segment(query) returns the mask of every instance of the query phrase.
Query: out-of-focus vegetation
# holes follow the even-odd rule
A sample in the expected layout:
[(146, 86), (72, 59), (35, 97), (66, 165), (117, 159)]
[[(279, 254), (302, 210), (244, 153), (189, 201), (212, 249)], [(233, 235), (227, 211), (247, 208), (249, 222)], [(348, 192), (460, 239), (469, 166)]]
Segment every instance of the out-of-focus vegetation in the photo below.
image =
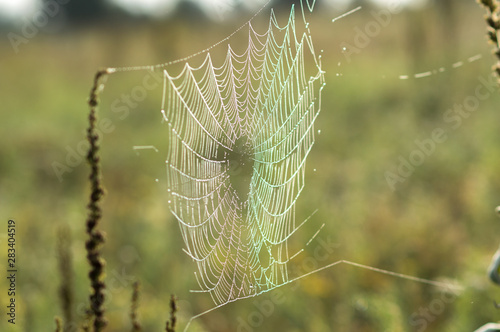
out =
[[(295, 276), (343, 258), (376, 267), (430, 279), (456, 281), (465, 287), (463, 292), (451, 295), (436, 288), (348, 266), (336, 266), (254, 299), (238, 301), (195, 320), (191, 331), (470, 331), (500, 316), (493, 303), (500, 293), (486, 278), (486, 269), (499, 242), (500, 224), (493, 212), (499, 201), (500, 179), (499, 89), (490, 92), (473, 112), (459, 113), (460, 123), (455, 129), (444, 114), (476, 95), (476, 88), (491, 75), (492, 58), (484, 33), (483, 10), (472, 2), (454, 2), (444, 9), (437, 4), (392, 15), (388, 24), (348, 61), (342, 43), (354, 45), (357, 31), (375, 20), (370, 7), (331, 24), (331, 19), (341, 13), (319, 5), (310, 23), (316, 49), (321, 50), (327, 85), (316, 129), (321, 131), (308, 161), (306, 188), (297, 205), (298, 221), (319, 210), (290, 242), (290, 253), (301, 249), (322, 223), (327, 224), (290, 271)], [(89, 290), (84, 247), (88, 170), (79, 151), (85, 151), (84, 131), (87, 125), (87, 97), (97, 68), (161, 63), (189, 55), (222, 39), (243, 22), (244, 17), (226, 24), (188, 21), (178, 16), (166, 22), (101, 23), (56, 34), (41, 32), (14, 52), (6, 38), (1, 39), (0, 88), (1, 111), (0, 216), (17, 220), (18, 271), (17, 318), (15, 327), (7, 323), (4, 313), (0, 321), (1, 331), (45, 331), (55, 329), (54, 316), (63, 314), (58, 305), (58, 277), (57, 230), (67, 225), (71, 231), (75, 289), (74, 319), (82, 320)], [(144, 72), (114, 74), (108, 80), (99, 112), (103, 134), (102, 146), (103, 182), (107, 189), (102, 227), (107, 233), (106, 248), (108, 296), (107, 313), (110, 323), (106, 331), (122, 331), (131, 329), (128, 316), (133, 281), (141, 281), (139, 317), (145, 331), (162, 330), (168, 317), (170, 293), (179, 296), (179, 324), (182, 328), (190, 317), (212, 306), (209, 297), (188, 292), (196, 287), (195, 266), (181, 250), (183, 242), (175, 219), (169, 213), (165, 197), (164, 156), (151, 150), (133, 151), (133, 146), (152, 145), (165, 152), (167, 134), (160, 121), (161, 82), (139, 103), (127, 98), (146, 76)], [(437, 128), (443, 129), (447, 136), (404, 181), (396, 184), (394, 192), (386, 181), (386, 171), (396, 173), (401, 157), (405, 159)], [(400, 80), (399, 76), (443, 68), (448, 70), (425, 78)], [(6, 263), (6, 225), (0, 232), (0, 260)], [(6, 307), (6, 278), (0, 280), (1, 308)], [(57, 174), (53, 166), (65, 164), (71, 171)], [(470, 63), (466, 59), (479, 53), (483, 59)], [(255, 21), (265, 30), (266, 14)], [(451, 69), (460, 60), (465, 65)]]

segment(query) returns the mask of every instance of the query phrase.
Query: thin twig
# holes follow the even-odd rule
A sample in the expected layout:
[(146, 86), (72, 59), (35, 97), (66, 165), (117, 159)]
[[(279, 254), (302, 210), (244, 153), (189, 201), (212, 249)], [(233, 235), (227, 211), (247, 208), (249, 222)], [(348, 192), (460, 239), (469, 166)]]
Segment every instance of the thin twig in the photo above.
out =
[(91, 90), (89, 101), (90, 110), (89, 115), (89, 126), (87, 130), (87, 138), (90, 144), (87, 156), (87, 160), (91, 169), (91, 173), (89, 177), (91, 186), (90, 201), (88, 205), (89, 214), (87, 220), (86, 227), (86, 231), (89, 237), (86, 243), (87, 258), (91, 266), (89, 277), (91, 284), (92, 291), (89, 297), (90, 305), (90, 313), (93, 317), (93, 322), (94, 332), (101, 332), (107, 324), (104, 314), (104, 310), (103, 305), (105, 298), (104, 294), (105, 284), (103, 280), (105, 261), (101, 256), (100, 249), (105, 242), (103, 233), (97, 227), (102, 215), (102, 211), (100, 203), (104, 190), (101, 184), (100, 177), (101, 175), (99, 151), (99, 137), (96, 130), (96, 126), (98, 98), (101, 88), (101, 80), (108, 74), (108, 70), (102, 70), (96, 73), (93, 86)]

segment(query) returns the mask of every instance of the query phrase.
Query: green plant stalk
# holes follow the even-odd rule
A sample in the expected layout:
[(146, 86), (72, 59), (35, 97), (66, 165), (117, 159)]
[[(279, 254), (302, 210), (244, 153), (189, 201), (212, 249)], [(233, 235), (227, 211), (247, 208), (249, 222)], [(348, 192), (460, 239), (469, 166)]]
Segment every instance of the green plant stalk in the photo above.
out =
[(103, 306), (105, 298), (104, 291), (105, 287), (104, 278), (104, 273), (105, 261), (101, 256), (100, 250), (105, 241), (103, 233), (97, 227), (102, 216), (101, 201), (104, 191), (100, 180), (101, 174), (99, 151), (99, 137), (96, 130), (98, 95), (100, 91), (101, 85), (100, 81), (108, 74), (108, 70), (101, 70), (96, 73), (94, 80), (94, 84), (91, 90), (89, 101), (90, 110), (88, 119), (89, 121), (89, 126), (87, 130), (87, 139), (90, 145), (87, 156), (87, 160), (90, 166), (91, 170), (89, 178), (91, 186), (90, 200), (87, 206), (89, 212), (86, 224), (86, 231), (88, 235), (88, 239), (86, 242), (87, 258), (91, 267), (89, 275), (92, 290), (89, 297), (90, 305), (90, 314), (93, 319), (93, 326), (94, 332), (101, 332), (107, 324)]
[(55, 332), (62, 332), (62, 321), (60, 317), (55, 317), (55, 319), (56, 327)]

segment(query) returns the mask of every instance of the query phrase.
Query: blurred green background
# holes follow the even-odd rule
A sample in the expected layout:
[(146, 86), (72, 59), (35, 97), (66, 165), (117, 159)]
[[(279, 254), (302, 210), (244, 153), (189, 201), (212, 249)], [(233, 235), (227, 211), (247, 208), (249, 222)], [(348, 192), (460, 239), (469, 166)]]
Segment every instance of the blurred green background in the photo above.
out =
[[(338, 265), (256, 298), (235, 302), (193, 321), (190, 331), (471, 331), (500, 317), (492, 302), (500, 299), (500, 291), (486, 278), (486, 270), (499, 241), (500, 223), (493, 210), (499, 204), (500, 176), (498, 91), (481, 90), (489, 96), (451, 122), (449, 118), (456, 106), (473, 100), (481, 80), (490, 80), (493, 57), (485, 36), (484, 10), (472, 1), (433, 1), (407, 7), (390, 15), (388, 23), (359, 48), (359, 33), (378, 22), (375, 13), (389, 8), (360, 0), (342, 8), (319, 1), (310, 20), (316, 51), (321, 50), (327, 85), (323, 93), (322, 109), (315, 130), (321, 130), (307, 164), (306, 189), (296, 206), (298, 221), (319, 210), (290, 241), (290, 253), (305, 248), (290, 271), (294, 277), (341, 259), (429, 279), (459, 283), (465, 290), (451, 294), (441, 289), (345, 265)], [(71, 233), (75, 292), (73, 313), (75, 323), (82, 321), (89, 291), (84, 244), (89, 171), (80, 152), (86, 149), (84, 134), (87, 123), (87, 99), (95, 72), (98, 68), (155, 64), (187, 56), (216, 43), (249, 19), (257, 9), (239, 11), (231, 6), (210, 19), (194, 6), (181, 3), (173, 16), (150, 18), (108, 8), (101, 14), (79, 10), (55, 16), (35, 34), (15, 47), (8, 33), (22, 35), (27, 21), (3, 22), (0, 43), (0, 111), (0, 214), (4, 220), (0, 235), (0, 266), (6, 271), (8, 218), (17, 223), (17, 325), (6, 323), (7, 278), (0, 278), (0, 331), (54, 331), (54, 317), (63, 313), (59, 305), (58, 232), (65, 229)], [(196, 288), (195, 265), (182, 251), (183, 243), (177, 223), (167, 210), (164, 156), (168, 135), (160, 123), (161, 83), (139, 100), (126, 102), (134, 89), (144, 83), (145, 71), (110, 75), (101, 98), (102, 144), (103, 181), (106, 188), (102, 226), (108, 237), (104, 250), (108, 288), (107, 316), (110, 321), (107, 331), (126, 331), (132, 329), (128, 317), (133, 280), (141, 281), (139, 317), (145, 331), (161, 331), (168, 316), (170, 293), (179, 297), (178, 327), (180, 331), (191, 317), (213, 306), (210, 297), (188, 292)], [(426, 142), (439, 127), (447, 136), (393, 191), (386, 180), (386, 172), (397, 174), (400, 162), (419, 149), (415, 141)], [(290, 9), (284, 0), (275, 9), (284, 25)], [(363, 9), (332, 24), (331, 19), (360, 4)], [(264, 32), (269, 11), (267, 6), (254, 22)], [(132, 149), (140, 145), (154, 145), (160, 152)], [(310, 245), (304, 245), (322, 224), (326, 225)], [(438, 74), (416, 79), (412, 75), (433, 70)], [(472, 62), (467, 60), (479, 54), (483, 58)], [(225, 51), (224, 42), (214, 53)]]

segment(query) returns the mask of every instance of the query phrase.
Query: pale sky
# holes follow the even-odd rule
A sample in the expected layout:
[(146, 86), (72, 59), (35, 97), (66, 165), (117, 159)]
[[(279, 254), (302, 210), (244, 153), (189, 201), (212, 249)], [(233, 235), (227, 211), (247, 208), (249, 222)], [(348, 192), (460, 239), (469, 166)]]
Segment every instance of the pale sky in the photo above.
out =
[(37, 1), (33, 0), (18, 0), (14, 1), (10, 0), (0, 0), (0, 12), (2, 16), (13, 17), (21, 17), (25, 15), (34, 9)]
[(175, 6), (180, 0), (109, 0), (113, 3), (119, 4), (121, 6), (134, 13), (149, 14), (156, 16), (160, 16), (166, 14), (175, 8)]
[[(112, 2), (119, 4), (132, 12), (160, 16), (166, 14), (173, 9), (178, 2), (183, 0), (109, 0)], [(37, 8), (38, 0), (0, 0), (0, 16), (4, 16), (10, 18), (21, 18), (35, 12)], [(199, 3), (201, 8), (209, 15), (214, 18), (222, 12), (229, 11), (233, 8), (235, 0), (190, 0)], [(259, 8), (264, 3), (268, 0), (243, 0), (244, 4), (251, 9)], [(351, 0), (322, 0), (332, 6), (338, 4), (345, 5)], [(403, 4), (418, 5), (427, 1), (425, 0), (399, 0)], [(371, 1), (383, 5), (396, 0), (372, 0)]]

